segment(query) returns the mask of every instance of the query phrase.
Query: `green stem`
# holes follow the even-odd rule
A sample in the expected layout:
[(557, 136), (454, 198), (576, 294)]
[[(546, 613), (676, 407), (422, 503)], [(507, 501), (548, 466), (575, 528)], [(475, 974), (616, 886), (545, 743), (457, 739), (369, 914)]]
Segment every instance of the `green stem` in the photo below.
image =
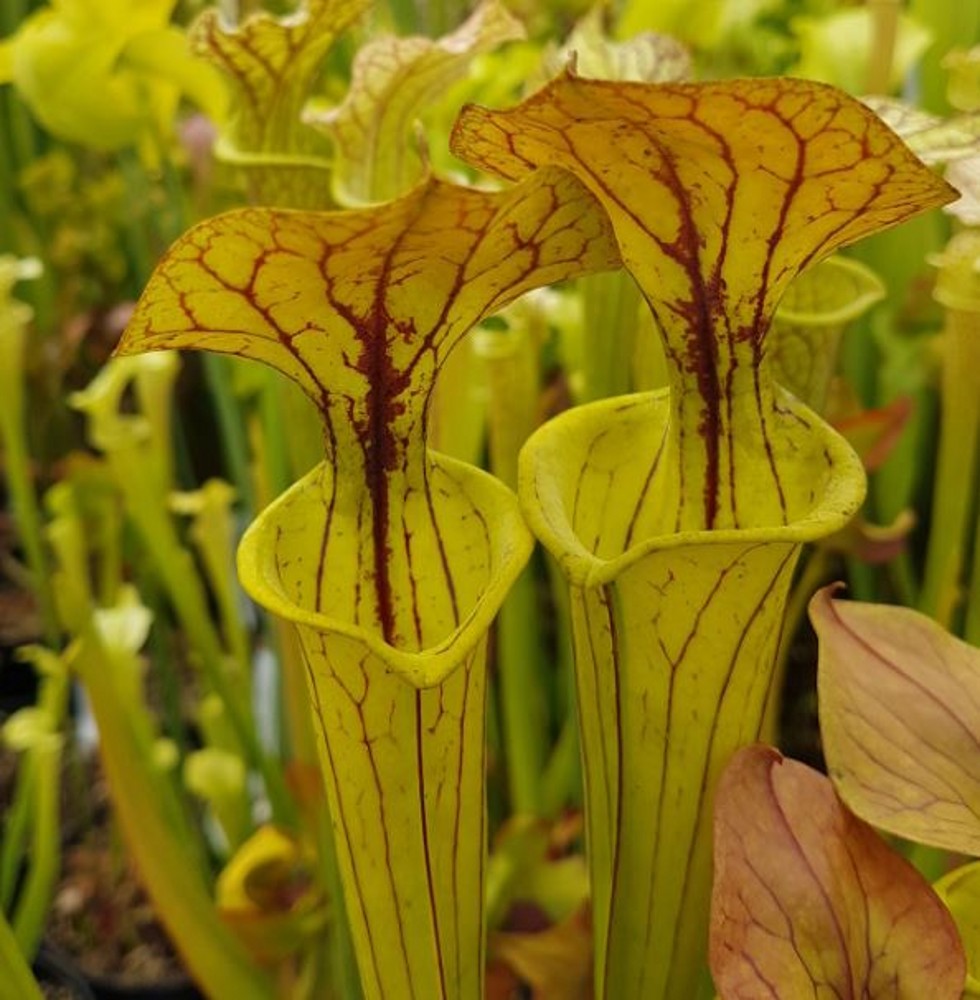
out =
[(582, 403), (632, 392), (632, 363), (640, 306), (640, 292), (634, 280), (625, 270), (588, 276), (581, 280), (584, 308), (584, 391)]
[[(507, 770), (511, 814), (540, 816), (541, 812), (541, 777), (547, 752), (548, 712), (543, 689), (544, 661), (540, 628), (536, 608), (537, 589), (532, 569), (528, 566), (514, 583), (497, 617), (497, 674), (502, 744)], [(513, 323), (507, 330), (484, 330), (476, 343), (487, 364), (490, 470), (513, 490), (517, 485), (519, 451), (535, 426), (538, 379), (538, 344), (543, 334), (538, 328), (536, 313), (513, 312)]]
[(875, 602), (880, 600), (879, 576), (876, 567), (870, 565), (855, 557), (848, 556), (846, 561), (849, 596), (855, 600), (867, 602)]
[(817, 589), (827, 580), (833, 561), (831, 550), (819, 544), (811, 548), (809, 555), (790, 593), (783, 622), (783, 628), (761, 732), (763, 741), (778, 745), (779, 728), (782, 706), (782, 696), (785, 688), (789, 654), (792, 643), (804, 621), (810, 599)]
[(288, 488), (294, 480), (291, 474), (291, 465), (286, 445), (286, 432), (283, 418), (281, 384), (282, 378), (278, 372), (264, 371), (263, 386), (259, 392), (259, 408), (263, 432), (265, 481), (272, 495), (277, 496)]
[(274, 815), (283, 825), (291, 825), (294, 811), (281, 771), (262, 749), (251, 720), (248, 676), (240, 670), (237, 679), (229, 676), (228, 665), (209, 612), (207, 599), (190, 555), (179, 542), (169, 515), (158, 498), (145, 495), (148, 485), (144, 478), (131, 473), (139, 466), (127, 460), (125, 453), (115, 453), (109, 457), (114, 466), (114, 477), (124, 492), (127, 509), (146, 549), (152, 559), (191, 646), (200, 658), (203, 670), (214, 691), (222, 700), (245, 757), (261, 773)]
[(18, 400), (8, 400), (6, 405), (0, 405), (0, 443), (4, 448), (6, 478), (19, 535), (23, 545), (40, 611), (45, 643), (52, 649), (58, 648), (59, 632), (50, 582), (50, 571), (43, 540), (40, 514), (30, 469), (22, 407)]
[(895, 48), (901, 4), (898, 0), (868, 0), (868, 5), (873, 21), (873, 35), (865, 91), (870, 94), (888, 94), (890, 90), (889, 83)]
[(546, 553), (545, 562), (554, 623), (556, 672), (559, 682), (556, 693), (561, 705), (556, 715), (565, 719), (557, 741), (542, 778), (542, 796), (544, 813), (549, 816), (568, 805), (581, 806), (583, 799), (582, 761), (574, 667), (571, 612), (568, 590), (557, 562), (550, 553)]
[(940, 440), (924, 581), (918, 607), (923, 612), (933, 617), (946, 629), (951, 629), (962, 597), (962, 574), (975, 500), (975, 474), (977, 466), (977, 447), (980, 436), (980, 401), (975, 382), (976, 363), (980, 360), (976, 342), (980, 331), (980, 313), (948, 309), (944, 346)]
[(950, 870), (950, 856), (946, 850), (928, 845), (913, 842), (909, 842), (903, 852), (908, 860), (930, 884), (937, 881)]
[[(44, 675), (39, 684), (37, 707), (49, 722), (50, 734), (28, 749), (21, 760), (13, 805), (9, 810), (3, 834), (0, 867), (0, 912), (9, 912), (16, 893), (17, 904), (14, 916), (14, 932), (23, 954), (33, 957), (39, 944), (59, 869), (60, 802), (61, 782), (61, 737), (54, 735), (63, 729), (68, 707), (68, 682), (66, 673)], [(25, 849), (29, 833), (31, 838), (30, 852)], [(25, 875), (22, 886), (17, 883), (21, 875)], [(22, 870), (27, 857), (30, 863)]]
[(230, 362), (227, 357), (205, 352), (202, 361), (205, 380), (218, 424), (223, 454), (230, 480), (234, 486), (246, 512), (254, 512), (258, 509), (249, 467), (248, 447), (244, 417), (232, 388)]
[(0, 912), (0, 979), (3, 983), (5, 991), (9, 990), (9, 996), (16, 997), (20, 1000), (45, 1000), (23, 955), (18, 948), (16, 940), (8, 923)]
[(15, 894), (29, 828), (34, 796), (36, 762), (31, 755), (26, 755), (19, 768), (13, 800), (4, 815), (3, 837), (0, 843), (0, 913), (8, 913)]
[[(139, 211), (128, 213), (123, 231), (125, 243), (131, 266), (129, 277), (130, 292), (134, 298), (138, 296), (146, 280), (152, 271), (156, 261), (156, 255), (147, 245), (147, 235), (143, 217)], [(140, 206), (147, 204), (149, 189), (146, 174), (134, 151), (129, 150), (121, 152), (117, 160), (120, 172), (126, 186), (128, 199), (132, 205)]]
[(19, 97), (14, 92), (8, 101), (10, 145), (12, 155), (11, 159), (18, 171), (34, 161), (38, 154), (38, 133), (30, 116)]
[(568, 711), (557, 741), (546, 764), (540, 780), (541, 792), (541, 813), (547, 817), (553, 817), (571, 803), (581, 804), (581, 771), (579, 730), (575, 711)]
[(980, 540), (980, 504), (976, 511), (976, 521), (973, 534), (974, 540), (973, 558), (969, 583), (963, 633), (963, 638), (972, 645), (980, 647)]
[(488, 827), (491, 832), (499, 828), (505, 821), (509, 814), (505, 784), (506, 780), (506, 773), (501, 774), (501, 764), (503, 756), (498, 686), (494, 672), (490, 672), (487, 679), (486, 722), (485, 742), (488, 765), (487, 798), (487, 807)]
[[(0, 217), (12, 223), (15, 216), (15, 201), (14, 196), (16, 172), (14, 165), (7, 156), (1, 156), (0, 161)], [(11, 148), (8, 106), (12, 95), (9, 90), (5, 92), (0, 91), (0, 142), (5, 150)], [(0, 229), (0, 253), (16, 253), (17, 249), (13, 225), (7, 224)]]
[[(305, 475), (323, 458), (323, 428), (321, 416), (310, 400), (296, 385), (279, 374), (270, 371), (269, 375), (275, 375), (275, 384), (277, 403), (283, 430), (285, 456), (283, 460), (289, 471), (288, 485)], [(284, 432), (288, 426), (288, 435)]]
[(119, 820), (132, 853), (157, 910), (191, 972), (210, 996), (234, 996), (242, 1000), (272, 1000), (273, 990), (269, 975), (250, 960), (247, 952), (216, 914), (210, 890), (196, 867), (188, 863), (185, 840), (169, 819), (182, 811), (170, 784), (160, 780), (149, 761), (146, 734), (137, 726), (139, 720), (119, 696), (110, 665), (129, 670), (131, 664), (116, 662), (124, 653), (105, 648), (92, 630), (86, 635), (77, 666), (87, 687), (100, 731), (103, 762)]
[(497, 624), (497, 660), (502, 716), (502, 731), (507, 768), (511, 810), (515, 815), (540, 815), (542, 807), (541, 780), (546, 751), (547, 720), (540, 682), (544, 666), (540, 648), (534, 577), (528, 568), (515, 581), (499, 613)]
[(920, 588), (911, 556), (908, 551), (902, 551), (888, 563), (888, 577), (894, 590), (898, 603), (908, 607), (914, 607), (918, 605)]
[(53, 737), (29, 751), (34, 760), (31, 858), (26, 879), (21, 889), (13, 919), (13, 930), (20, 949), (24, 955), (33, 958), (41, 941), (59, 870), (59, 830), (60, 764), (61, 758), (60, 741)]
[(151, 630), (148, 642), (149, 656), (154, 675), (159, 681), (162, 732), (176, 744), (182, 758), (188, 750), (188, 739), (181, 706), (181, 684), (169, 628), (164, 627), (164, 623), (169, 624), (169, 616), (165, 610), (165, 598), (159, 592), (153, 573), (144, 573), (140, 579), (139, 590), (142, 600), (151, 611), (156, 627)]

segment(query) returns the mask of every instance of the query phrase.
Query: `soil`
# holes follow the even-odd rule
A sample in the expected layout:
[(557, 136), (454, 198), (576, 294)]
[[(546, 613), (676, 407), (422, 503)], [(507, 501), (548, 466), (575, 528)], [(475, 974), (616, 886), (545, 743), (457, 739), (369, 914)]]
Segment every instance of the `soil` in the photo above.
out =
[(81, 790), (88, 800), (82, 805), (90, 820), (63, 851), (62, 874), (49, 917), (45, 940), (73, 958), (83, 972), (92, 979), (107, 979), (124, 986), (147, 985), (186, 979), (183, 967), (156, 916), (114, 823), (105, 783), (97, 764), (89, 764), (90, 779)]
[[(108, 792), (97, 760), (80, 760), (68, 753), (63, 771), (61, 804), (63, 841), (62, 870), (45, 931), (45, 945), (92, 980), (123, 987), (187, 983), (186, 974), (141, 885), (136, 870), (127, 857), (120, 831), (114, 824)], [(7, 810), (16, 776), (17, 756), (0, 748), (0, 817)], [(54, 984), (41, 984), (44, 997), (76, 999), (71, 989)]]

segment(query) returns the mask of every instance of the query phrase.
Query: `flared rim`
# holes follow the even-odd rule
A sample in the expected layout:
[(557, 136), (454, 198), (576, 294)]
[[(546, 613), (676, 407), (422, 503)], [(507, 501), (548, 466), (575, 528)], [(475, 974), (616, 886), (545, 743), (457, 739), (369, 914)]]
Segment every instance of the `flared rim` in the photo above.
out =
[(423, 650), (409, 651), (393, 646), (372, 630), (295, 603), (282, 586), (275, 558), (275, 541), (279, 526), (297, 495), (320, 487), (322, 462), (262, 511), (245, 532), (238, 547), (237, 564), (242, 586), (256, 602), (272, 613), (296, 625), (358, 641), (383, 660), (389, 668), (419, 689), (438, 685), (484, 637), (511, 586), (527, 562), (535, 541), (523, 519), (516, 495), (495, 477), (466, 463), (431, 451), (429, 455), (434, 464), (451, 470), (456, 478), (466, 478), (473, 487), (473, 494), (488, 498), (494, 516), (487, 518), (497, 570), (458, 626), (440, 642)]
[(520, 455), (518, 493), (522, 512), (534, 535), (559, 563), (570, 583), (587, 588), (606, 585), (650, 553), (690, 546), (746, 545), (762, 542), (800, 544), (828, 536), (845, 526), (861, 506), (866, 494), (866, 476), (860, 459), (845, 439), (803, 404), (787, 393), (785, 399), (794, 411), (804, 412), (811, 419), (834, 471), (826, 488), (803, 517), (790, 522), (749, 528), (704, 529), (662, 534), (643, 538), (612, 559), (597, 556), (582, 544), (563, 507), (560, 519), (549, 518), (538, 498), (538, 474), (541, 464), (551, 464), (553, 435), (606, 412), (622, 410), (623, 406), (666, 400), (669, 390), (661, 389), (587, 403), (563, 413), (538, 429), (527, 441)]

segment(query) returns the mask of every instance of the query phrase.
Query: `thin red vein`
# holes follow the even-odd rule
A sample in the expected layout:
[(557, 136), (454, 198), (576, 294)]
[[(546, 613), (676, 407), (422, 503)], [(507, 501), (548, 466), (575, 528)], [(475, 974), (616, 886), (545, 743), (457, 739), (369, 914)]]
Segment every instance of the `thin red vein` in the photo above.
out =
[(609, 632), (610, 650), (610, 662), (615, 666), (611, 673), (613, 689), (612, 696), (615, 707), (616, 769), (616, 781), (614, 807), (615, 812), (610, 814), (613, 821), (614, 840), (612, 850), (611, 913), (607, 923), (604, 953), (606, 957), (604, 995), (610, 996), (609, 981), (612, 971), (608, 958), (615, 920), (613, 919), (621, 872), (620, 857), (623, 832), (623, 768), (624, 746), (622, 724), (623, 705), (622, 700), (623, 693), (618, 668), (620, 656), (615, 608), (615, 592), (612, 584), (603, 586), (601, 593), (601, 602), (606, 612)]
[[(325, 721), (323, 717), (321, 696), (316, 675), (304, 651), (303, 657), (312, 696), (312, 707), (318, 723), (322, 743), (328, 764), (329, 778), (333, 784), (336, 801), (340, 804), (339, 815), (333, 818), (339, 823), (348, 855), (352, 859), (358, 857), (351, 838), (343, 796), (340, 790), (335, 763)], [(380, 966), (373, 936), (369, 933), (367, 937), (371, 964), (374, 980), (380, 987), (383, 981), (380, 972)], [(358, 898), (363, 901), (364, 895), (358, 866), (352, 860), (352, 873)], [(318, 636), (320, 651), (325, 661), (327, 656), (324, 636)]]
[(440, 988), (440, 998), (447, 998), (445, 964), (445, 958), (443, 952), (443, 941), (440, 929), (436, 890), (434, 886), (432, 848), (430, 844), (426, 788), (427, 768), (425, 758), (425, 740), (423, 735), (425, 731), (422, 716), (422, 705), (423, 691), (417, 690), (414, 694), (415, 711), (414, 715), (416, 752), (418, 806), (428, 898), (430, 919), (432, 924), (433, 941), (437, 954)]

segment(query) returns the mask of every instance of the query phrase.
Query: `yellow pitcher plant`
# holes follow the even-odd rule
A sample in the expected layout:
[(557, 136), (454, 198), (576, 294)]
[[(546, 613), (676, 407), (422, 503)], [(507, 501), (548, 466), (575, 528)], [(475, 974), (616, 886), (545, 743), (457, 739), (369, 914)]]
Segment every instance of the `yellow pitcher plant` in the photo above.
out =
[(625, 265), (635, 278), (660, 328), (670, 374), (670, 389), (603, 401), (575, 409), (542, 428), (524, 447), (519, 492), (531, 528), (563, 566), (571, 591), (586, 788), (587, 836), (593, 892), (596, 996), (611, 1000), (695, 997), (703, 983), (710, 883), (712, 798), (718, 771), (736, 748), (758, 738), (789, 585), (801, 543), (836, 532), (857, 509), (865, 492), (861, 464), (844, 440), (774, 381), (767, 360), (766, 334), (779, 299), (795, 276), (839, 247), (953, 198), (952, 189), (928, 171), (870, 111), (832, 87), (785, 79), (654, 85), (586, 81), (572, 69), (513, 110), (465, 109), (452, 139), (456, 153), (475, 165), (514, 181), (546, 166), (568, 169), (590, 189), (609, 214)]
[(608, 223), (580, 183), (564, 171), (542, 171), (506, 192), (488, 193), (427, 179), (398, 200), (366, 209), (323, 213), (265, 209), (238, 210), (195, 226), (173, 246), (151, 279), (120, 345), (122, 354), (169, 347), (203, 348), (260, 359), (292, 377), (318, 405), (324, 424), (325, 460), (262, 513), (243, 539), (238, 564), (243, 584), (260, 603), (296, 625), (304, 654), (344, 886), (365, 994), (370, 998), (479, 998), (483, 976), (483, 876), (485, 852), (484, 648), (492, 618), (530, 553), (531, 540), (511, 491), (484, 472), (426, 449), (427, 406), (439, 366), (470, 327), (531, 287), (619, 264)]

